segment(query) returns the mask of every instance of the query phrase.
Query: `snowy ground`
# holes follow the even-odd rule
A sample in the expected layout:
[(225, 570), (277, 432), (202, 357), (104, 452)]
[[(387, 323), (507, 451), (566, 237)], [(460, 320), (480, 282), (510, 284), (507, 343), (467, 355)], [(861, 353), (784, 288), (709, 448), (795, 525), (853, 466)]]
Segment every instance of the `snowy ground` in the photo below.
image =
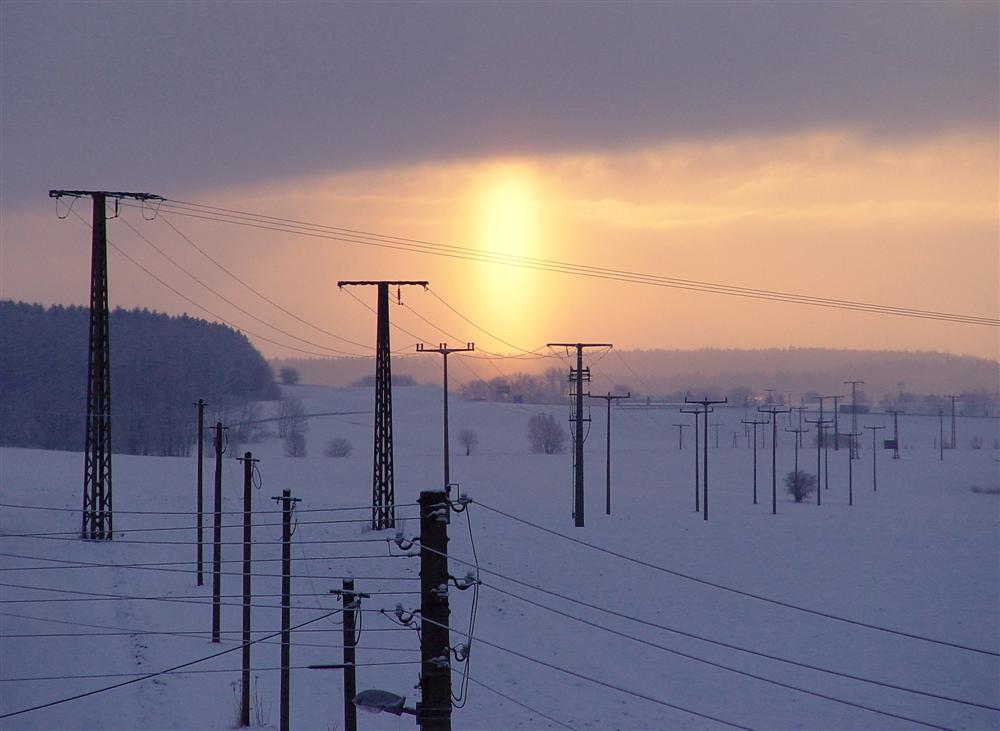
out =
[[(759, 450), (759, 504), (752, 505), (751, 456), (742, 435), (743, 409), (719, 409), (720, 448), (710, 431), (710, 521), (694, 514), (692, 433), (685, 429), (685, 450), (678, 450), (676, 424), (691, 419), (671, 410), (613, 410), (613, 516), (604, 515), (604, 409), (596, 408), (586, 451), (587, 527), (572, 527), (570, 457), (529, 454), (525, 434), (530, 414), (563, 408), (451, 401), (452, 478), (479, 504), (452, 518), (450, 551), (453, 558), (473, 562), (467, 515), (483, 572), (467, 703), (453, 714), (456, 729), (659, 729), (724, 727), (687, 710), (753, 729), (870, 729), (934, 727), (980, 729), (1000, 727), (1000, 712), (970, 704), (1000, 707), (1000, 571), (998, 471), (997, 420), (960, 419), (959, 448), (938, 458), (938, 418), (903, 417), (901, 460), (880, 450), (878, 492), (871, 491), (871, 435), (866, 430), (860, 460), (854, 463), (854, 506), (848, 506), (848, 453), (830, 451), (830, 486), (821, 505), (795, 503), (778, 488), (778, 516), (771, 515), (771, 447)], [(114, 457), (115, 541), (101, 544), (78, 541), (82, 454), (8, 449), (0, 451), (0, 715), (104, 687), (235, 647), (240, 627), (240, 527), (224, 529), (223, 644), (209, 642), (211, 579), (195, 585), (194, 459)], [(358, 687), (387, 689), (414, 699), (419, 657), (417, 636), (373, 610), (419, 607), (417, 558), (387, 558), (384, 537), (365, 526), (366, 511), (310, 512), (371, 502), (371, 391), (296, 387), (309, 412), (369, 412), (312, 419), (306, 459), (286, 459), (276, 437), (248, 446), (260, 459), (261, 490), (255, 492), (254, 559), (280, 557), (274, 497), (287, 488), (301, 500), (293, 543), (293, 625), (315, 618), (338, 603), (328, 592), (355, 575), (359, 591), (369, 592), (358, 654)], [(0, 721), (1, 729), (223, 729), (235, 726), (239, 650), (167, 675)], [(440, 389), (419, 386), (394, 392), (396, 502), (408, 504), (441, 481)], [(341, 672), (294, 669), (291, 674), (293, 729), (343, 729)], [(505, 517), (486, 506), (672, 571), (820, 612), (982, 650), (985, 654), (870, 629), (729, 592), (603, 553)], [(314, 622), (293, 635), (292, 666), (340, 661), (340, 626), (335, 616)], [(256, 710), (265, 727), (277, 728), (279, 645), (273, 640), (253, 646)], [(280, 626), (278, 561), (254, 564), (254, 631), (275, 631)], [(644, 625), (553, 597), (502, 577), (509, 577), (649, 622), (751, 650), (878, 682), (872, 683), (803, 668)], [(242, 467), (227, 454), (224, 471), (224, 510), (242, 511)], [(361, 729), (412, 729), (413, 716), (360, 715)], [(467, 632), (472, 592), (452, 591), (452, 628)], [(347, 459), (322, 458), (323, 445), (335, 435), (350, 439), (356, 451)], [(777, 457), (779, 478), (793, 467), (792, 435), (781, 433)], [(829, 697), (822, 698), (670, 653), (666, 648)], [(468, 458), (453, 438), (463, 426), (477, 429), (481, 446)], [(487, 642), (648, 698), (644, 699), (510, 654)], [(413, 506), (396, 511), (407, 537), (419, 531)], [(800, 451), (800, 469), (815, 471), (815, 448)], [(889, 688), (885, 683), (969, 702), (961, 703)], [(889, 424), (883, 416), (864, 416), (860, 425)], [(61, 536), (19, 537), (13, 534), (63, 532)], [(206, 507), (213, 465), (206, 461)], [(468, 566), (454, 561), (451, 573), (461, 577)], [(986, 448), (968, 448), (977, 433)]]

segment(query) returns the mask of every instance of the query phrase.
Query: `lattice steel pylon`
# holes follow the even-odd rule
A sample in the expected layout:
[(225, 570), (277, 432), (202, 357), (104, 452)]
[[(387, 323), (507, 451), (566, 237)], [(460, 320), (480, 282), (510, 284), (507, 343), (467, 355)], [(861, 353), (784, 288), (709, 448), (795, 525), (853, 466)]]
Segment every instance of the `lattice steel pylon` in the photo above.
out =
[(108, 198), (114, 199), (117, 207), (119, 199), (128, 198), (143, 201), (163, 199), (159, 196), (143, 193), (71, 190), (49, 190), (49, 196), (53, 198), (71, 197), (75, 198), (90, 197), (93, 203), (87, 403), (85, 457), (81, 534), (84, 539), (111, 540), (113, 529), (110, 356), (108, 326), (108, 292), (106, 202)]
[(389, 285), (398, 287), (412, 285), (427, 287), (427, 281), (339, 281), (338, 287), (361, 285), (374, 285), (378, 287), (376, 355), (374, 436), (372, 515), (372, 529), (379, 530), (395, 527), (394, 518), (394, 490), (390, 340), (388, 302)]

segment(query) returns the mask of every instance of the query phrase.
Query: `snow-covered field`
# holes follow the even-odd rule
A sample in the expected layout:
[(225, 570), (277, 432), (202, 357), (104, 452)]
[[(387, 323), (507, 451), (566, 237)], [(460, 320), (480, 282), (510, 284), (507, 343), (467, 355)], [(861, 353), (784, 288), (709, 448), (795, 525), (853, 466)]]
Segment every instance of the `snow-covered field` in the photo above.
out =
[[(453, 713), (455, 729), (658, 729), (723, 727), (705, 716), (752, 729), (998, 728), (1000, 700), (1000, 506), (996, 420), (960, 419), (959, 448), (938, 458), (938, 418), (902, 417), (902, 460), (878, 451), (878, 492), (872, 492), (870, 431), (854, 466), (854, 506), (848, 506), (847, 451), (830, 451), (830, 486), (821, 505), (792, 503), (779, 484), (793, 462), (792, 434), (780, 434), (778, 515), (771, 515), (771, 448), (759, 450), (759, 504), (752, 505), (751, 456), (742, 435), (743, 409), (719, 409), (720, 448), (710, 431), (710, 521), (693, 512), (693, 436), (687, 428), (681, 452), (674, 424), (691, 420), (673, 410), (616, 408), (613, 413), (613, 516), (604, 515), (604, 409), (596, 408), (586, 451), (587, 526), (572, 527), (570, 457), (530, 454), (525, 436), (529, 415), (561, 408), (451, 400), (452, 478), (476, 502), (450, 526), (452, 558), (473, 562), (470, 529), (482, 571), (466, 705)], [(195, 459), (114, 457), (115, 541), (97, 544), (78, 540), (82, 454), (0, 449), (0, 715), (109, 686), (239, 646), (240, 515), (226, 516), (221, 644), (211, 644), (211, 577), (195, 585)], [(358, 688), (382, 688), (417, 700), (418, 636), (376, 611), (419, 607), (418, 558), (388, 557), (384, 534), (370, 531), (364, 509), (329, 511), (371, 503), (371, 390), (290, 389), (311, 412), (366, 412), (311, 419), (307, 458), (287, 459), (276, 436), (249, 447), (260, 461), (261, 486), (254, 494), (254, 637), (279, 628), (280, 527), (272, 498), (288, 488), (300, 499), (293, 543), (293, 625), (315, 619), (339, 604), (328, 592), (353, 575), (359, 591), (368, 592), (358, 653)], [(238, 650), (173, 673), (0, 720), (1, 729), (223, 729), (235, 726), (240, 657)], [(415, 499), (441, 482), (440, 389), (418, 386), (394, 391), (395, 490), (405, 537), (418, 533)], [(293, 633), (291, 726), (300, 729), (343, 729), (341, 672), (300, 667), (340, 661), (341, 624), (334, 614)], [(279, 644), (275, 638), (253, 646), (255, 721), (277, 728)], [(242, 511), (242, 467), (227, 454), (224, 469), (224, 511)], [(451, 591), (453, 645), (466, 640), (473, 592)], [(360, 715), (360, 728), (412, 729), (413, 716)], [(336, 435), (350, 439), (356, 450), (346, 459), (323, 458), (323, 446)], [(626, 560), (506, 517), (492, 508), (651, 565)], [(454, 437), (463, 426), (477, 430), (481, 443), (468, 458)], [(510, 581), (510, 577), (618, 613), (610, 614)], [(800, 469), (815, 471), (815, 448), (800, 451)], [(908, 637), (837, 620), (834, 616), (899, 631)], [(210, 507), (212, 459), (206, 459), (206, 507)], [(860, 416), (861, 425), (888, 424), (885, 416)], [(736, 590), (742, 594), (668, 573), (658, 567)], [(760, 653), (814, 666), (811, 670), (765, 657)], [(451, 573), (462, 577), (469, 566), (455, 561)], [(986, 443), (981, 451), (968, 448), (975, 434)], [(749, 594), (830, 615), (803, 612)], [(636, 623), (621, 614), (688, 634)], [(711, 644), (690, 634), (758, 653)], [(457, 693), (462, 665), (453, 665)]]

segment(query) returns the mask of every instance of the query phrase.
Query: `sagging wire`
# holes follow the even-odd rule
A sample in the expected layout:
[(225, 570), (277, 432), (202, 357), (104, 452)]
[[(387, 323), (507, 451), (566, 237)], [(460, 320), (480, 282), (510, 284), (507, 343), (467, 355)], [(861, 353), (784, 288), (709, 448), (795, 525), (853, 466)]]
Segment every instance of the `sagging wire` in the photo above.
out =
[(479, 563), (468, 506), (472, 502), (468, 496), (460, 496), (452, 507), (457, 512), (465, 512), (470, 542), (475, 565), (474, 570), (469, 570), (462, 581), (453, 577), (448, 577), (461, 592), (473, 587), (473, 595), (468, 632), (466, 642), (460, 644), (453, 649), (456, 662), (464, 662), (459, 694), (452, 693), (452, 706), (457, 709), (461, 709), (466, 705), (468, 698), (468, 688), (471, 659), (470, 661), (472, 639), (474, 635), (475, 625), (478, 609), (480, 584)]

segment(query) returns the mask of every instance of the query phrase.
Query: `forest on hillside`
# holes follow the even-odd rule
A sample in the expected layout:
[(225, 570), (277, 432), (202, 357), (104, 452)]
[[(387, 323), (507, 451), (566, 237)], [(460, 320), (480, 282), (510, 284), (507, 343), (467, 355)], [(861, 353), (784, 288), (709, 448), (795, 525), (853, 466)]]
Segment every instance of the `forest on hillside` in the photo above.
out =
[[(116, 309), (110, 315), (112, 441), (115, 452), (156, 455), (186, 455), (196, 440), (196, 410), (192, 404), (202, 397), (208, 404), (205, 421), (243, 410), (247, 403), (279, 396), (269, 365), (243, 334), (226, 326), (185, 316), (175, 317), (143, 309), (130, 310)], [(82, 451), (85, 439), (89, 317), (89, 308), (39, 305), (0, 300), (0, 445)]]

